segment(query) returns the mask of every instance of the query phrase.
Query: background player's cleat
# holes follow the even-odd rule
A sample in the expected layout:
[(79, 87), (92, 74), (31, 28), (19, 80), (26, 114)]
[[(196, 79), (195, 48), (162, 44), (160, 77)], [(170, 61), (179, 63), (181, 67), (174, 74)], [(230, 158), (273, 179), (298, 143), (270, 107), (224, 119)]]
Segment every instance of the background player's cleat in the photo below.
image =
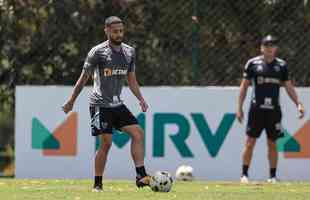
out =
[(150, 181), (151, 177), (148, 175), (146, 176), (145, 176), (141, 178), (136, 177), (136, 185), (138, 188), (146, 186), (149, 186)]
[(240, 179), (240, 182), (243, 184), (248, 184), (249, 182), (249, 180), (247, 176), (243, 175)]
[(103, 191), (102, 186), (103, 185), (96, 185), (98, 186), (94, 186), (94, 189), (93, 187), (92, 192), (102, 192)]
[(275, 184), (279, 181), (276, 177), (271, 177), (273, 178), (269, 178), (267, 181), (268, 183)]

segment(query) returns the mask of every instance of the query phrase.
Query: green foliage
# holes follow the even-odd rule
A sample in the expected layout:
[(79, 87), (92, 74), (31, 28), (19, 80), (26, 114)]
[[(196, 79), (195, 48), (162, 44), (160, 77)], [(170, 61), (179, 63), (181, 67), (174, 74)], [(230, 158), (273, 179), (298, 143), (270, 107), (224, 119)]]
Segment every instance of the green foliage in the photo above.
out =
[[(7, 0), (2, 0), (1, 11), (0, 62), (1, 86), (1, 98), (5, 98), (3, 102), (12, 103), (12, 91), (15, 85), (24, 84), (45, 84), (68, 85), (74, 84), (80, 73), (85, 56), (91, 47), (104, 40), (103, 23), (106, 16), (117, 15), (123, 18), (126, 23), (127, 31), (126, 41), (137, 48), (137, 71), (140, 82), (144, 85), (238, 85), (242, 67), (248, 57), (256, 55), (260, 38), (267, 33), (273, 33), (279, 36), (282, 40), (281, 46), (283, 50), (280, 54), (289, 60), (293, 72), (299, 72), (308, 61), (309, 43), (309, 33), (310, 21), (309, 6), (304, 6), (303, 1), (297, 4), (295, 0), (262, 1), (258, 0), (249, 1), (237, 0), (196, 0), (198, 7), (198, 11), (193, 11), (193, 1), (179, 0), (181, 1), (113, 0), (105, 1), (99, 0), (56, 1), (52, 0), (37, 1), (29, 0), (11, 1)], [(193, 25), (192, 16), (193, 12), (197, 12), (199, 21), (199, 48), (200, 52), (199, 81), (192, 77), (192, 31)], [(299, 85), (309, 85), (308, 71), (303, 76), (296, 80)]]

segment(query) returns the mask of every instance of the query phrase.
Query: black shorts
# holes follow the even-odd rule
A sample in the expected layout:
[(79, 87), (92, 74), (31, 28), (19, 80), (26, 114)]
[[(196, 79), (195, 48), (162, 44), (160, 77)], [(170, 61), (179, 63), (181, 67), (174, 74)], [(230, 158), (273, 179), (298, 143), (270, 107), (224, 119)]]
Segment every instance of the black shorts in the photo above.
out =
[(251, 106), (251, 107), (248, 114), (248, 119), (247, 128), (246, 132), (248, 136), (255, 138), (261, 137), (260, 136), (263, 130), (265, 130), (268, 138), (274, 141), (275, 141), (279, 138), (284, 136), (283, 131), (281, 124), (282, 115), (280, 107), (273, 110), (262, 109), (254, 106)]
[(125, 105), (121, 105), (121, 106), (110, 108), (101, 107), (97, 106), (90, 106), (91, 124), (91, 132), (92, 136), (96, 136), (104, 133), (107, 134), (112, 134), (113, 132), (113, 128), (120, 130), (122, 127), (130, 125), (138, 124), (138, 121), (128, 109)]

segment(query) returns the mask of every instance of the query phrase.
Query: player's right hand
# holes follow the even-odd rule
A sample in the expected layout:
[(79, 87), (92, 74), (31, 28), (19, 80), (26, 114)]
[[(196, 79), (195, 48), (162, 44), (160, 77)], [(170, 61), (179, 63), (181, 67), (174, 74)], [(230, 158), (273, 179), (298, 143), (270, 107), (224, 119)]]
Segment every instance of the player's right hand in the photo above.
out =
[(239, 123), (242, 123), (243, 121), (244, 113), (243, 115), (243, 110), (238, 110), (236, 114), (237, 120), (238, 118)]
[(73, 106), (74, 103), (70, 101), (68, 101), (62, 106), (62, 110), (66, 113), (70, 112), (72, 110)]

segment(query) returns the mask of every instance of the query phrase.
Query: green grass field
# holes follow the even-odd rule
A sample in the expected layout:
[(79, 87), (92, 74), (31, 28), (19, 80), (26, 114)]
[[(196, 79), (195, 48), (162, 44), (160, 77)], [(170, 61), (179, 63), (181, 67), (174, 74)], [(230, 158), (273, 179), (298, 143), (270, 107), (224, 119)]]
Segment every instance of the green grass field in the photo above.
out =
[(109, 200), (138, 200), (142, 199), (155, 200), (168, 200), (172, 199), (197, 200), (310, 200), (310, 182), (298, 183), (300, 182), (282, 182), (274, 185), (265, 183), (254, 183), (246, 185), (241, 185), (237, 182), (204, 182), (200, 181), (188, 182), (176, 182), (173, 187), (172, 191), (168, 193), (158, 193), (152, 192), (149, 188), (139, 189), (136, 188), (133, 181), (104, 181), (104, 192), (98, 193), (91, 192), (92, 180), (26, 180), (4, 179), (0, 179), (0, 200), (12, 200), (16, 199), (25, 200), (54, 200), (58, 199), (65, 200), (100, 200), (106, 199)]

